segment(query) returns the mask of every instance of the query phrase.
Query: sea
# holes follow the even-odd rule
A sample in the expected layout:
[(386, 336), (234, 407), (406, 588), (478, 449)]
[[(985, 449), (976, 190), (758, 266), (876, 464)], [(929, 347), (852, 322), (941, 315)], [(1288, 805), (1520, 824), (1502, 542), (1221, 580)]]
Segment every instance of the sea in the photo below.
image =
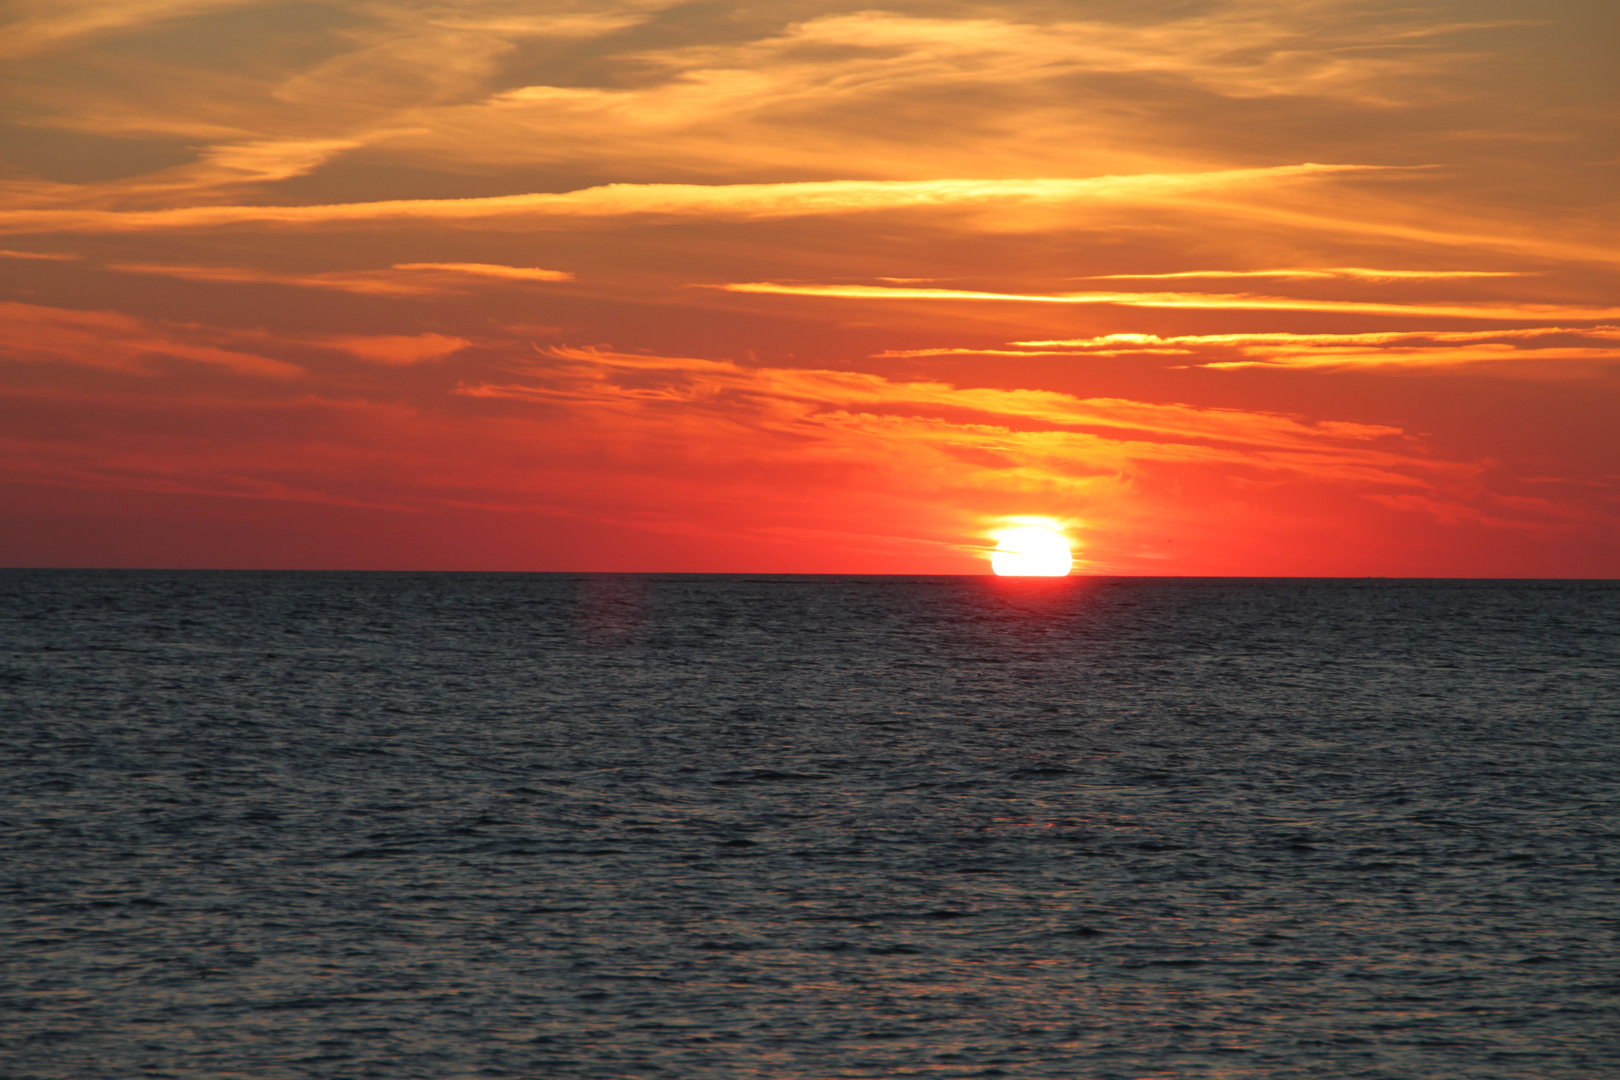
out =
[(743, 1080), (869, 1078), (1580, 1080), (1620, 1076), (1620, 844), (1620, 581), (922, 577), (0, 570), (0, 1075), (7, 1080), (471, 1078)]

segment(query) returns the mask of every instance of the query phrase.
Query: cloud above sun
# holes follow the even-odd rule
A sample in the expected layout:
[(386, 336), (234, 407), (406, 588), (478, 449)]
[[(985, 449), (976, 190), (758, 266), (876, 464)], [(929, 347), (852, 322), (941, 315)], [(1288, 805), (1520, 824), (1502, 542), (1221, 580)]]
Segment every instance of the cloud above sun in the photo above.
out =
[[(205, 494), (294, 491), (322, 503), (406, 507), (453, 506), (470, 499), (481, 508), (520, 511), (538, 498), (597, 521), (635, 519), (645, 528), (688, 530), (728, 508), (757, 529), (786, 529), (807, 504), (816, 507), (819, 533), (858, 537), (880, 504), (909, 522), (891, 541), (916, 549), (975, 551), (971, 537), (950, 539), (973, 520), (965, 506), (993, 506), (1008, 513), (1030, 498), (1084, 501), (1102, 521), (1096, 533), (1106, 538), (1119, 521), (1156, 513), (1188, 523), (1199, 515), (1165, 497), (1169, 485), (1238, 474), (1285, 488), (1326, 484), (1343, 500), (1404, 493), (1473, 513), (1467, 490), (1478, 470), (1439, 460), (1396, 428), (1342, 421), (1309, 421), (1272, 413), (894, 380), (858, 372), (750, 367), (736, 362), (558, 347), (504, 361), (505, 382), (458, 379), (452, 393), (486, 407), (419, 417), (389, 402), (382, 381), (357, 400), (353, 375), (321, 364), (317, 350), (342, 351), (381, 366), (445, 359), (469, 347), (465, 340), (423, 335), (417, 338), (343, 338), (258, 344), (304, 350), (304, 364), (325, 391), (267, 398), (253, 393), (171, 402), (163, 438), (127, 441), (116, 456), (100, 462), (75, 452), (68, 473), (35, 468), (33, 481), (132, 485), (141, 490)], [(252, 437), (238, 454), (208, 455), (206, 437), (184, 438), (185, 417), (203, 409)], [(240, 352), (192, 343), (173, 331), (172, 340), (145, 339), (148, 352), (177, 361), (225, 362)], [(475, 482), (450, 480), (434, 461), (453, 446), (483, 462)], [(30, 456), (38, 462), (61, 461), (67, 448), (26, 423), (12, 441), (34, 440)], [(97, 408), (117, 424), (123, 407), (111, 399)], [(371, 478), (360, 493), (349, 478), (361, 465)], [(250, 364), (229, 363), (243, 376), (273, 374)], [(167, 370), (156, 358), (141, 370), (151, 377)], [(280, 423), (298, 436), (277, 436)]]
[(1207, 310), (1317, 311), (1353, 314), (1401, 315), (1518, 321), (1549, 319), (1620, 319), (1620, 307), (1537, 304), (1487, 301), (1440, 303), (1410, 303), (1333, 299), (1316, 299), (1240, 294), (1133, 292), (1083, 292), (1048, 294), (1023, 294), (955, 289), (831, 284), (827, 285), (755, 282), (711, 286), (732, 292), (868, 300), (992, 301), (1060, 304), (1107, 304), (1131, 307), (1200, 309)]
[(109, 263), (107, 269), (123, 273), (158, 275), (192, 281), (225, 284), (268, 284), (339, 291), (380, 296), (411, 297), (466, 293), (476, 286), (492, 281), (503, 284), (570, 281), (574, 275), (563, 271), (473, 263), (401, 263), (384, 270), (338, 271), (295, 273), (222, 266), (193, 266), (143, 263)]
[(437, 566), (470, 537), (518, 537), (500, 551), (474, 540), (467, 565), (529, 569), (732, 569), (744, 549), (766, 570), (983, 572), (985, 521), (1085, 521), (1084, 570), (1125, 573), (1620, 573), (1620, 453), (1609, 436), (1620, 380), (1610, 74), (1600, 26), (1579, 4), (1508, 19), (1459, 0), (1399, 9), (1342, 1), (1221, 0), (1059, 8), (1031, 1), (939, 7), (616, 0), (592, 3), (227, 0), (22, 0), (0, 32), (13, 108), (0, 181), (0, 402), (13, 522), (9, 560), (55, 559), (62, 534), (111, 560), (122, 514), (162, 522), (177, 514), (323, 558)]
[(614, 184), (565, 193), (536, 193), (481, 198), (393, 200), (308, 206), (212, 205), (159, 210), (48, 209), (44, 210), (0, 210), (0, 232), (33, 233), (78, 232), (113, 233), (252, 226), (333, 226), (425, 220), (469, 227), (508, 228), (521, 223), (544, 228), (549, 221), (577, 225), (580, 219), (681, 218), (745, 220), (984, 205), (1008, 202), (1044, 203), (1099, 202), (1150, 203), (1177, 199), (1196, 192), (1268, 187), (1298, 179), (1367, 171), (1374, 167), (1304, 164), (1192, 173), (1033, 179), (953, 179), (918, 181), (840, 181), (715, 185), (677, 184)]

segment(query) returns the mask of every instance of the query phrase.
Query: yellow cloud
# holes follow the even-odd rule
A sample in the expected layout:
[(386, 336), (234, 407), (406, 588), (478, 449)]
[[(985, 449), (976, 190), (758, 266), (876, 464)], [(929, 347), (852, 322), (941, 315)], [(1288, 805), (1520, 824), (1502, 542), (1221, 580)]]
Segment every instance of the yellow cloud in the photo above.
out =
[(1612, 348), (1548, 347), (1530, 349), (1490, 344), (1472, 344), (1447, 348), (1396, 347), (1373, 350), (1349, 348), (1320, 348), (1307, 350), (1278, 348), (1252, 348), (1245, 350), (1253, 359), (1208, 362), (1198, 366), (1214, 369), (1231, 369), (1260, 367), (1281, 368), (1443, 368), (1477, 364), (1523, 364), (1543, 365), (1555, 362), (1583, 361), (1610, 364), (1620, 363), (1620, 350)]
[[(831, 453), (850, 460), (888, 461), (906, 439), (916, 440), (912, 453), (944, 454), (959, 468), (966, 454), (987, 481), (1067, 486), (1100, 470), (1115, 471), (1139, 462), (1217, 464), (1384, 485), (1423, 486), (1422, 473), (1455, 468), (1414, 454), (1394, 427), (1336, 422), (1312, 423), (1280, 414), (1105, 398), (1083, 399), (1055, 391), (966, 388), (938, 382), (899, 382), (860, 372), (746, 367), (727, 361), (614, 353), (596, 349), (558, 348), (543, 351), (552, 360), (533, 363), (519, 382), (467, 384), (458, 391), (469, 396), (510, 398), (561, 407), (576, 418), (597, 414), (625, 439), (634, 439), (639, 424), (651, 432), (698, 432), (715, 453), (731, 453), (742, 429), (787, 439), (782, 452), (813, 457)], [(875, 456), (861, 459), (853, 440)]]
[(1236, 271), (1215, 270), (1146, 274), (1125, 274), (1091, 275), (1083, 280), (1142, 280), (1256, 278), (1291, 280), (1361, 280), (1382, 282), (1440, 280), (1466, 278), (1492, 278), (1529, 276), (1529, 272), (1515, 271), (1478, 271), (1458, 270), (1436, 271), (1386, 270), (1346, 267), (1332, 268), (1307, 268)]
[(453, 274), (463, 274), (479, 277), (488, 277), (506, 280), (559, 282), (573, 280), (574, 275), (567, 272), (535, 268), (479, 263), (448, 263), (421, 262), (393, 264), (393, 269), (411, 271), (441, 271)]
[(0, 249), (0, 257), (27, 260), (60, 261), (80, 261), (83, 257), (77, 254), (32, 252)]
[(0, 233), (102, 232), (118, 233), (247, 226), (323, 226), (412, 221), (509, 228), (522, 219), (539, 228), (549, 222), (571, 224), (594, 218), (656, 217), (748, 220), (894, 210), (967, 207), (1001, 203), (1061, 203), (1075, 201), (1157, 203), (1195, 192), (1271, 186), (1286, 181), (1377, 169), (1375, 166), (1309, 164), (1187, 173), (1032, 179), (965, 179), (918, 181), (832, 181), (766, 184), (613, 184), (568, 192), (458, 199), (421, 199), (306, 206), (209, 205), (146, 211), (83, 209), (0, 210)]
[[(1581, 328), (1560, 326), (1477, 331), (1416, 331), (1312, 334), (1280, 332), (1169, 336), (1146, 334), (1114, 334), (1085, 338), (1010, 342), (1028, 349), (1027, 356), (1050, 355), (1063, 348), (1073, 355), (1114, 355), (1119, 352), (1195, 354), (1204, 349), (1206, 358), (1196, 366), (1220, 370), (1259, 367), (1313, 369), (1369, 368), (1378, 369), (1448, 368), (1469, 365), (1510, 366), (1511, 374), (1558, 378), (1581, 372), (1595, 364), (1610, 365), (1620, 361), (1620, 347), (1594, 343), (1620, 342), (1620, 327), (1603, 325)], [(1236, 359), (1222, 358), (1222, 349), (1240, 354)], [(946, 351), (970, 353), (977, 350), (963, 349)]]
[(153, 359), (168, 357), (222, 367), (247, 375), (285, 377), (301, 374), (301, 369), (285, 362), (186, 339), (187, 329), (110, 311), (82, 311), (11, 302), (0, 302), (0, 349), (10, 359), (28, 362), (56, 362), (142, 374), (153, 373)]
[(1118, 333), (1085, 338), (1016, 341), (1009, 344), (1039, 348), (1065, 346), (1088, 348), (1095, 346), (1115, 346), (1126, 343), (1194, 345), (1231, 345), (1270, 344), (1308, 345), (1379, 344), (1411, 340), (1470, 342), (1503, 339), (1530, 339), (1561, 335), (1577, 335), (1594, 338), (1620, 340), (1620, 326), (1599, 325), (1592, 327), (1549, 327), (1502, 329), (1471, 331), (1393, 331), (1350, 333), (1249, 332), (1224, 334), (1163, 336), (1152, 334)]
[[(619, 173), (654, 161), (664, 170), (742, 173), (821, 168), (831, 159), (871, 176), (915, 176), (919, 164), (934, 174), (986, 159), (1006, 162), (1013, 174), (1045, 171), (1055, 161), (1111, 170), (1144, 163), (1143, 125), (1165, 134), (1153, 115), (1165, 92), (1239, 99), (1302, 96), (1384, 106), (1425, 93), (1426, 84), (1460, 57), (1442, 51), (1445, 32), (1498, 24), (1417, 23), (1386, 13), (1376, 21), (1357, 17), (1339, 4), (1241, 4), (1147, 18), (1046, 19), (1031, 11), (972, 12), (963, 18), (928, 17), (876, 10), (821, 14), (756, 37), (641, 50), (619, 58), (637, 77), (602, 86), (531, 84), (473, 103), (417, 114), (420, 124), (389, 139), (387, 144), (413, 156), (465, 155), (470, 160), (505, 163), (545, 161)], [(1077, 85), (1109, 76), (1109, 93), (1142, 101), (1129, 112), (1076, 107)]]
[(333, 335), (319, 338), (303, 339), (310, 343), (347, 352), (363, 360), (386, 365), (405, 366), (442, 358), (465, 348), (471, 343), (467, 339), (433, 333), (414, 335)]
[(387, 270), (284, 273), (236, 267), (133, 263), (113, 263), (106, 268), (121, 272), (158, 275), (200, 282), (240, 284), (271, 284), (342, 291), (366, 295), (405, 297), (464, 294), (479, 278), (505, 282), (552, 282), (572, 280), (568, 272), (477, 263), (399, 263)]
[(954, 355), (993, 356), (1073, 356), (1077, 355), (1096, 356), (1110, 356), (1148, 354), (1171, 355), (1188, 355), (1192, 350), (1180, 348), (1129, 347), (1125, 348), (1009, 349), (954, 347), (887, 350), (873, 354), (873, 358), (886, 359)]
[(0, 57), (22, 57), (62, 47), (82, 40), (160, 21), (257, 3), (260, 0), (24, 0), (13, 8), (21, 12), (22, 18), (7, 25), (0, 37)]
[(805, 285), (763, 282), (698, 286), (734, 292), (853, 299), (898, 300), (992, 301), (1061, 304), (1102, 304), (1152, 308), (1218, 310), (1286, 310), (1388, 315), (1417, 315), (1460, 318), (1517, 320), (1572, 319), (1604, 319), (1620, 317), (1620, 307), (1586, 307), (1571, 305), (1512, 302), (1392, 303), (1304, 299), (1243, 294), (1086, 292), (1050, 294), (1028, 294), (948, 289), (908, 288), (855, 285)]

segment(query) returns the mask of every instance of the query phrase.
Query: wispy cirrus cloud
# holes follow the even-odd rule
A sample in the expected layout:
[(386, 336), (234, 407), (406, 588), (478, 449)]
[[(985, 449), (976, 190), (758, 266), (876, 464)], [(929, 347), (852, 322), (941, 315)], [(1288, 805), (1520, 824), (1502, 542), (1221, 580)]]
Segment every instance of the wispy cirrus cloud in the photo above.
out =
[(0, 28), (0, 58), (21, 57), (62, 47), (87, 39), (166, 20), (255, 4), (261, 0), (23, 0), (12, 8), (20, 17)]
[(152, 374), (158, 361), (168, 358), (225, 368), (241, 374), (284, 378), (302, 374), (302, 369), (292, 364), (247, 352), (198, 341), (182, 327), (111, 311), (82, 311), (15, 302), (0, 302), (0, 355), (12, 360), (33, 363), (61, 363), (139, 374)]
[[(261, 398), (247, 381), (143, 404), (120, 395), (0, 394), (0, 411), (21, 419), (4, 439), (40, 483), (406, 509), (530, 510), (737, 545), (816, 535), (844, 549), (973, 555), (966, 544), (987, 514), (1049, 512), (1082, 522), (1092, 570), (1144, 570), (1174, 552), (1143, 553), (1139, 535), (1210, 535), (1237, 551), (1302, 506), (1384, 505), (1439, 521), (1470, 520), (1489, 528), (1562, 528), (1529, 514), (1522, 523), (1478, 493), (1481, 465), (1445, 458), (1391, 425), (1308, 419), (1285, 413), (898, 379), (854, 371), (753, 366), (725, 360), (570, 347), (518, 352), (488, 341), (463, 365), (420, 374), (447, 395), (428, 408), (401, 403), (390, 365), (457, 353), (467, 340), (434, 334), (301, 336), (159, 325), (106, 312), (48, 316), (108, 336), (264, 341), (266, 348), (338, 349), (379, 367), (335, 369), (325, 382), (317, 363), (294, 393)], [(97, 417), (104, 439), (49, 420), (61, 415)]]
[(65, 253), (30, 252), (5, 249), (0, 249), (0, 258), (27, 260), (54, 261), (80, 261), (83, 257), (77, 254)]
[(164, 358), (214, 365), (243, 375), (287, 378), (311, 374), (302, 366), (252, 351), (304, 352), (310, 349), (336, 351), (375, 365), (406, 366), (442, 359), (468, 348), (473, 343), (466, 338), (436, 333), (302, 335), (146, 319), (115, 311), (88, 311), (12, 302), (0, 304), (0, 359), (25, 363), (62, 363), (140, 375), (160, 374)]
[[(7, 443), (29, 463), (29, 479), (72, 486), (196, 493), (373, 507), (474, 506), (501, 511), (535, 508), (673, 532), (739, 539), (822, 532), (844, 545), (959, 547), (985, 513), (1031, 504), (1079, 512), (1110, 523), (1167, 508), (1141, 487), (1160, 474), (1221, 476), (1234, 470), (1275, 483), (1323, 483), (1359, 499), (1362, 491), (1418, 493), (1445, 503), (1447, 485), (1475, 474), (1474, 466), (1435, 459), (1399, 430), (1385, 425), (1311, 421), (1276, 413), (895, 380), (859, 372), (751, 367), (730, 361), (563, 347), (505, 361), (448, 389), (465, 402), (504, 403), (494, 412), (406, 408), (390, 385), (347, 371), (337, 396), (313, 374), (294, 396), (184, 395), (139, 407), (121, 396), (0, 395), (0, 408), (43, 420), (16, 425)], [(385, 365), (451, 354), (469, 343), (444, 335), (337, 335), (288, 339), (265, 333), (160, 325), (111, 312), (35, 311), (21, 318), (54, 329), (49, 358), (150, 374), (148, 353), (200, 359), (263, 375), (237, 351), (198, 349), (183, 336), (338, 350)], [(98, 416), (115, 438), (88, 441), (48, 419), (60, 412)], [(61, 329), (121, 342), (117, 355), (100, 360)], [(443, 465), (472, 454), (482, 464), (472, 477)]]
[[(1514, 502), (1521, 473), (1601, 484), (1613, 360), (1611, 177), (1587, 159), (1613, 119), (1576, 90), (1608, 74), (1581, 38), (1597, 21), (1575, 11), (1561, 28), (1513, 33), (1462, 0), (1399, 9), (1340, 0), (1139, 0), (1129, 5), (1010, 0), (870, 10), (826, 0), (779, 5), (673, 0), (19, 0), (0, 51), (52, 56), (17, 65), (15, 171), (0, 177), (0, 230), (15, 248), (71, 246), (89, 257), (12, 263), (32, 314), (6, 313), (0, 435), (9, 457), (73, 485), (418, 509), (548, 513), (615, 526), (539, 555), (520, 542), (510, 565), (560, 567), (600, 555), (594, 537), (660, 533), (615, 555), (621, 568), (659, 568), (678, 534), (736, 555), (771, 537), (801, 537), (784, 567), (915, 540), (944, 549), (988, 513), (1073, 515), (1126, 572), (1535, 572), (1604, 570), (1610, 555), (1569, 562), (1557, 504)], [(1398, 413), (1420, 439), (1377, 422), (1395, 414), (1324, 372), (1453, 373), (1466, 392), (1409, 394)], [(1402, 516), (1549, 530), (1530, 554), (1492, 562), (1482, 531), (1432, 532)], [(929, 287), (822, 300), (683, 289), (694, 282)], [(1495, 326), (1496, 334), (1211, 334), (1220, 327)], [(614, 348), (534, 353), (528, 339), (615, 342)], [(1168, 563), (1170, 536), (1230, 555)], [(849, 370), (873, 353), (915, 375), (882, 377)], [(173, 322), (175, 311), (218, 311), (229, 327)], [(1097, 374), (1115, 397), (1060, 393)], [(1547, 379), (1530, 395), (1478, 375)], [(591, 270), (579, 287), (531, 258)], [(129, 313), (67, 310), (109, 294)], [(1613, 485), (1565, 502), (1602, 510)], [(481, 533), (458, 518), (446, 551)]]
[(1036, 348), (1067, 346), (1086, 348), (1097, 347), (1118, 347), (1132, 343), (1150, 344), (1205, 345), (1374, 345), (1422, 340), (1427, 341), (1469, 343), (1485, 341), (1538, 339), (1573, 335), (1588, 338), (1620, 340), (1620, 327), (1601, 325), (1590, 327), (1549, 327), (1461, 331), (1392, 331), (1340, 333), (1255, 332), (1164, 336), (1153, 334), (1119, 333), (1082, 338), (1014, 341), (1009, 344)]
[(1048, 349), (1024, 348), (1011, 349), (956, 347), (941, 347), (885, 350), (871, 355), (878, 359), (918, 358), (937, 356), (994, 356), (1017, 357), (1086, 355), (1103, 357), (1133, 355), (1189, 355), (1192, 350), (1181, 348), (1159, 348), (1118, 344), (1114, 347), (1084, 347), (1076, 346)]
[(1290, 348), (1254, 346), (1244, 350), (1249, 359), (1207, 362), (1197, 366), (1213, 369), (1266, 368), (1324, 369), (1370, 368), (1377, 369), (1440, 369), (1480, 365), (1534, 367), (1526, 374), (1554, 377), (1570, 374), (1576, 362), (1609, 366), (1620, 365), (1620, 349), (1546, 346), (1524, 348), (1500, 344), (1482, 343), (1448, 347), (1390, 346), (1376, 349), (1349, 347)]
[(1556, 319), (1593, 320), (1620, 318), (1620, 307), (1589, 307), (1578, 305), (1488, 301), (1440, 303), (1409, 303), (1280, 297), (1245, 294), (1092, 292), (1042, 294), (997, 292), (974, 290), (831, 284), (823, 285), (768, 282), (750, 282), (698, 286), (732, 292), (862, 300), (987, 301), (1029, 303), (1091, 305), (1103, 304), (1130, 307), (1233, 311), (1304, 311), (1375, 315), (1402, 315), (1515, 321)]
[(464, 338), (434, 333), (424, 333), (415, 335), (332, 335), (297, 340), (319, 347), (339, 350), (372, 363), (395, 366), (407, 366), (445, 358), (468, 347), (472, 343)]
[(135, 263), (111, 263), (105, 269), (121, 272), (162, 276), (207, 283), (236, 284), (267, 284), (331, 290), (377, 296), (412, 297), (466, 294), (479, 282), (513, 283), (570, 281), (574, 275), (563, 271), (477, 263), (401, 263), (384, 270), (290, 273), (236, 267)]
[(1486, 365), (1520, 376), (1558, 378), (1620, 363), (1620, 326), (1601, 325), (1592, 327), (1551, 327), (1474, 331), (1414, 331), (1350, 333), (1305, 333), (1275, 332), (1163, 336), (1152, 334), (1119, 333), (1080, 338), (1015, 341), (1007, 348), (946, 347), (887, 351), (875, 355), (883, 359), (945, 355), (1026, 356), (1177, 356), (1194, 358), (1188, 365), (1218, 370), (1248, 368), (1431, 370)]
[[(988, 156), (1023, 174), (1057, 159), (1110, 171), (1126, 162), (1196, 160), (1170, 131), (1179, 125), (1163, 116), (1170, 100), (1306, 98), (1381, 107), (1429, 94), (1434, 74), (1464, 60), (1447, 35), (1506, 23), (1383, 14), (1372, 21), (1344, 3), (1247, 2), (1165, 10), (1149, 18), (1068, 17), (1043, 5), (966, 9), (955, 17), (882, 10), (815, 12), (789, 23), (767, 22), (767, 32), (662, 48), (645, 46), (614, 58), (639, 77), (588, 85), (536, 82), (433, 113), (389, 143), (413, 155), (460, 153), (481, 161), (542, 161), (622, 172), (656, 160), (662, 169), (705, 173), (821, 169), (829, 159), (855, 163), (867, 175), (899, 177), (959, 168)], [(1078, 90), (1136, 99), (1128, 117), (1073, 105)], [(531, 138), (499, 138), (517, 131)]]
[(423, 5), (407, 0), (373, 0), (357, 7), (373, 18), (363, 31), (351, 35), (356, 47), (328, 57), (280, 82), (274, 89), (275, 100), (297, 106), (314, 106), (386, 136), (391, 118), (414, 120), (418, 125), (433, 108), (484, 98), (491, 81), (498, 76), (502, 59), (522, 43), (566, 42), (570, 45), (640, 24), (679, 0), (562, 0), (542, 5), (515, 0), (460, 0), (454, 5)]
[(1082, 280), (1153, 280), (1251, 278), (1289, 280), (1342, 280), (1384, 282), (1411, 282), (1454, 279), (1515, 277), (1530, 276), (1534, 272), (1518, 271), (1428, 270), (1385, 270), (1349, 267), (1330, 268), (1300, 268), (1249, 270), (1245, 271), (1215, 270), (1184, 271), (1163, 273), (1090, 275)]
[(1410, 493), (1407, 507), (1443, 521), (1459, 517), (1520, 529), (1508, 511), (1478, 497), (1479, 464), (1438, 458), (1392, 426), (1318, 421), (1258, 410), (1224, 409), (891, 379), (859, 372), (750, 367), (721, 360), (614, 353), (608, 350), (558, 348), (498, 379), (468, 381), (458, 391), (468, 397), (529, 404), (545, 424), (544, 442), (580, 455), (603, 454), (626, 473), (613, 490), (645, 493), (656, 469), (659, 500), (742, 503), (769, 519), (789, 505), (812, 508), (823, 523), (849, 520), (847, 532), (880, 535), (871, 522), (938, 521), (943, 507), (988, 509), (1003, 506), (1058, 510), (1102, 531), (1142, 526), (1202, 528), (1182, 502), (1186, 490), (1225, 491), (1226, 506), (1251, 506), (1260, 514), (1286, 513), (1287, 492), (1340, 490), (1349, 499)]
[[(867, 176), (914, 177), (921, 152), (928, 176), (990, 154), (1023, 169), (1038, 162), (1084, 158), (1089, 172), (1177, 157), (1130, 148), (1167, 89), (1235, 100), (1304, 97), (1375, 105), (1430, 95), (1435, 74), (1467, 59), (1450, 36), (1510, 23), (1382, 12), (1374, 19), (1347, 2), (1217, 2), (1190, 13), (1175, 4), (1149, 18), (1071, 17), (1041, 5), (969, 6), (947, 14), (875, 10), (737, 11), (719, 34), (677, 33), (663, 43), (654, 34), (591, 52), (601, 78), (556, 78), (512, 60), (521, 46), (566, 44), (573, 49), (676, 9), (671, 24), (683, 24), (676, 0), (622, 0), (536, 5), (510, 0), (464, 0), (449, 6), (392, 0), (334, 4), (350, 23), (341, 37), (300, 5), (284, 5), (284, 21), (323, 38), (314, 54), (289, 50), (279, 65), (257, 53), (251, 72), (234, 71), (175, 94), (138, 76), (104, 92), (75, 121), (102, 131), (163, 130), (242, 145), (286, 139), (349, 139), (418, 162), (573, 164), (607, 176), (652, 162), (667, 172), (821, 169), (832, 152)], [(17, 54), (89, 41), (114, 31), (250, 5), (239, 0), (23, 0), (23, 16), (6, 39)], [(1141, 97), (1127, 139), (1116, 115), (1073, 106), (1076, 80)], [(955, 121), (952, 140), (927, 135), (932, 121)]]
[(42, 209), (0, 210), (0, 233), (124, 233), (236, 227), (315, 227), (420, 221), (472, 227), (546, 226), (548, 222), (572, 225), (591, 219), (658, 218), (724, 220), (751, 220), (898, 210), (964, 208), (1000, 203), (1162, 203), (1195, 192), (1253, 189), (1336, 174), (1386, 170), (1379, 166), (1306, 164), (1182, 173), (1034, 179), (957, 179), (914, 181), (823, 181), (762, 184), (611, 184), (568, 192), (456, 199), (414, 199), (320, 205), (207, 205), (158, 210)]
[(534, 281), (557, 282), (573, 280), (574, 275), (568, 272), (528, 267), (517, 267), (498, 264), (455, 262), (415, 262), (394, 264), (392, 270), (442, 272), (447, 274), (491, 278), (504, 281)]
[[(725, 360), (623, 354), (597, 349), (558, 347), (542, 351), (547, 359), (524, 364), (520, 381), (468, 383), (457, 392), (467, 396), (508, 398), (565, 407), (575, 415), (602, 409), (622, 417), (633, 411), (657, 431), (666, 419), (678, 431), (713, 420), (720, 430), (738, 425), (769, 433), (793, 453), (848, 453), (843, 440), (867, 430), (892, 441), (909, 428), (936, 453), (952, 447), (999, 454), (1007, 467), (1061, 488), (1074, 476), (1124, 468), (1131, 462), (1215, 462), (1404, 486), (1425, 484), (1418, 476), (1431, 468), (1445, 473), (1456, 466), (1424, 460), (1393, 427), (1328, 421), (1313, 423), (1283, 414), (1102, 398), (1084, 399), (1056, 391), (960, 387), (941, 382), (897, 381), (869, 373), (791, 368), (749, 367)], [(1026, 461), (1013, 452), (1021, 445), (1030, 455)]]

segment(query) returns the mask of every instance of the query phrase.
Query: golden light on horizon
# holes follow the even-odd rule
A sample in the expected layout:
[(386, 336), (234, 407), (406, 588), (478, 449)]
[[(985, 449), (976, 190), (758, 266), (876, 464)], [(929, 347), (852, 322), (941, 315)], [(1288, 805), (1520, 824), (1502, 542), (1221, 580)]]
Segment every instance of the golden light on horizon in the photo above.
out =
[(1042, 523), (1024, 525), (999, 531), (995, 534), (998, 544), (990, 556), (992, 571), (996, 576), (1051, 577), (1069, 576), (1073, 565), (1073, 557), (1069, 541), (1055, 524)]

